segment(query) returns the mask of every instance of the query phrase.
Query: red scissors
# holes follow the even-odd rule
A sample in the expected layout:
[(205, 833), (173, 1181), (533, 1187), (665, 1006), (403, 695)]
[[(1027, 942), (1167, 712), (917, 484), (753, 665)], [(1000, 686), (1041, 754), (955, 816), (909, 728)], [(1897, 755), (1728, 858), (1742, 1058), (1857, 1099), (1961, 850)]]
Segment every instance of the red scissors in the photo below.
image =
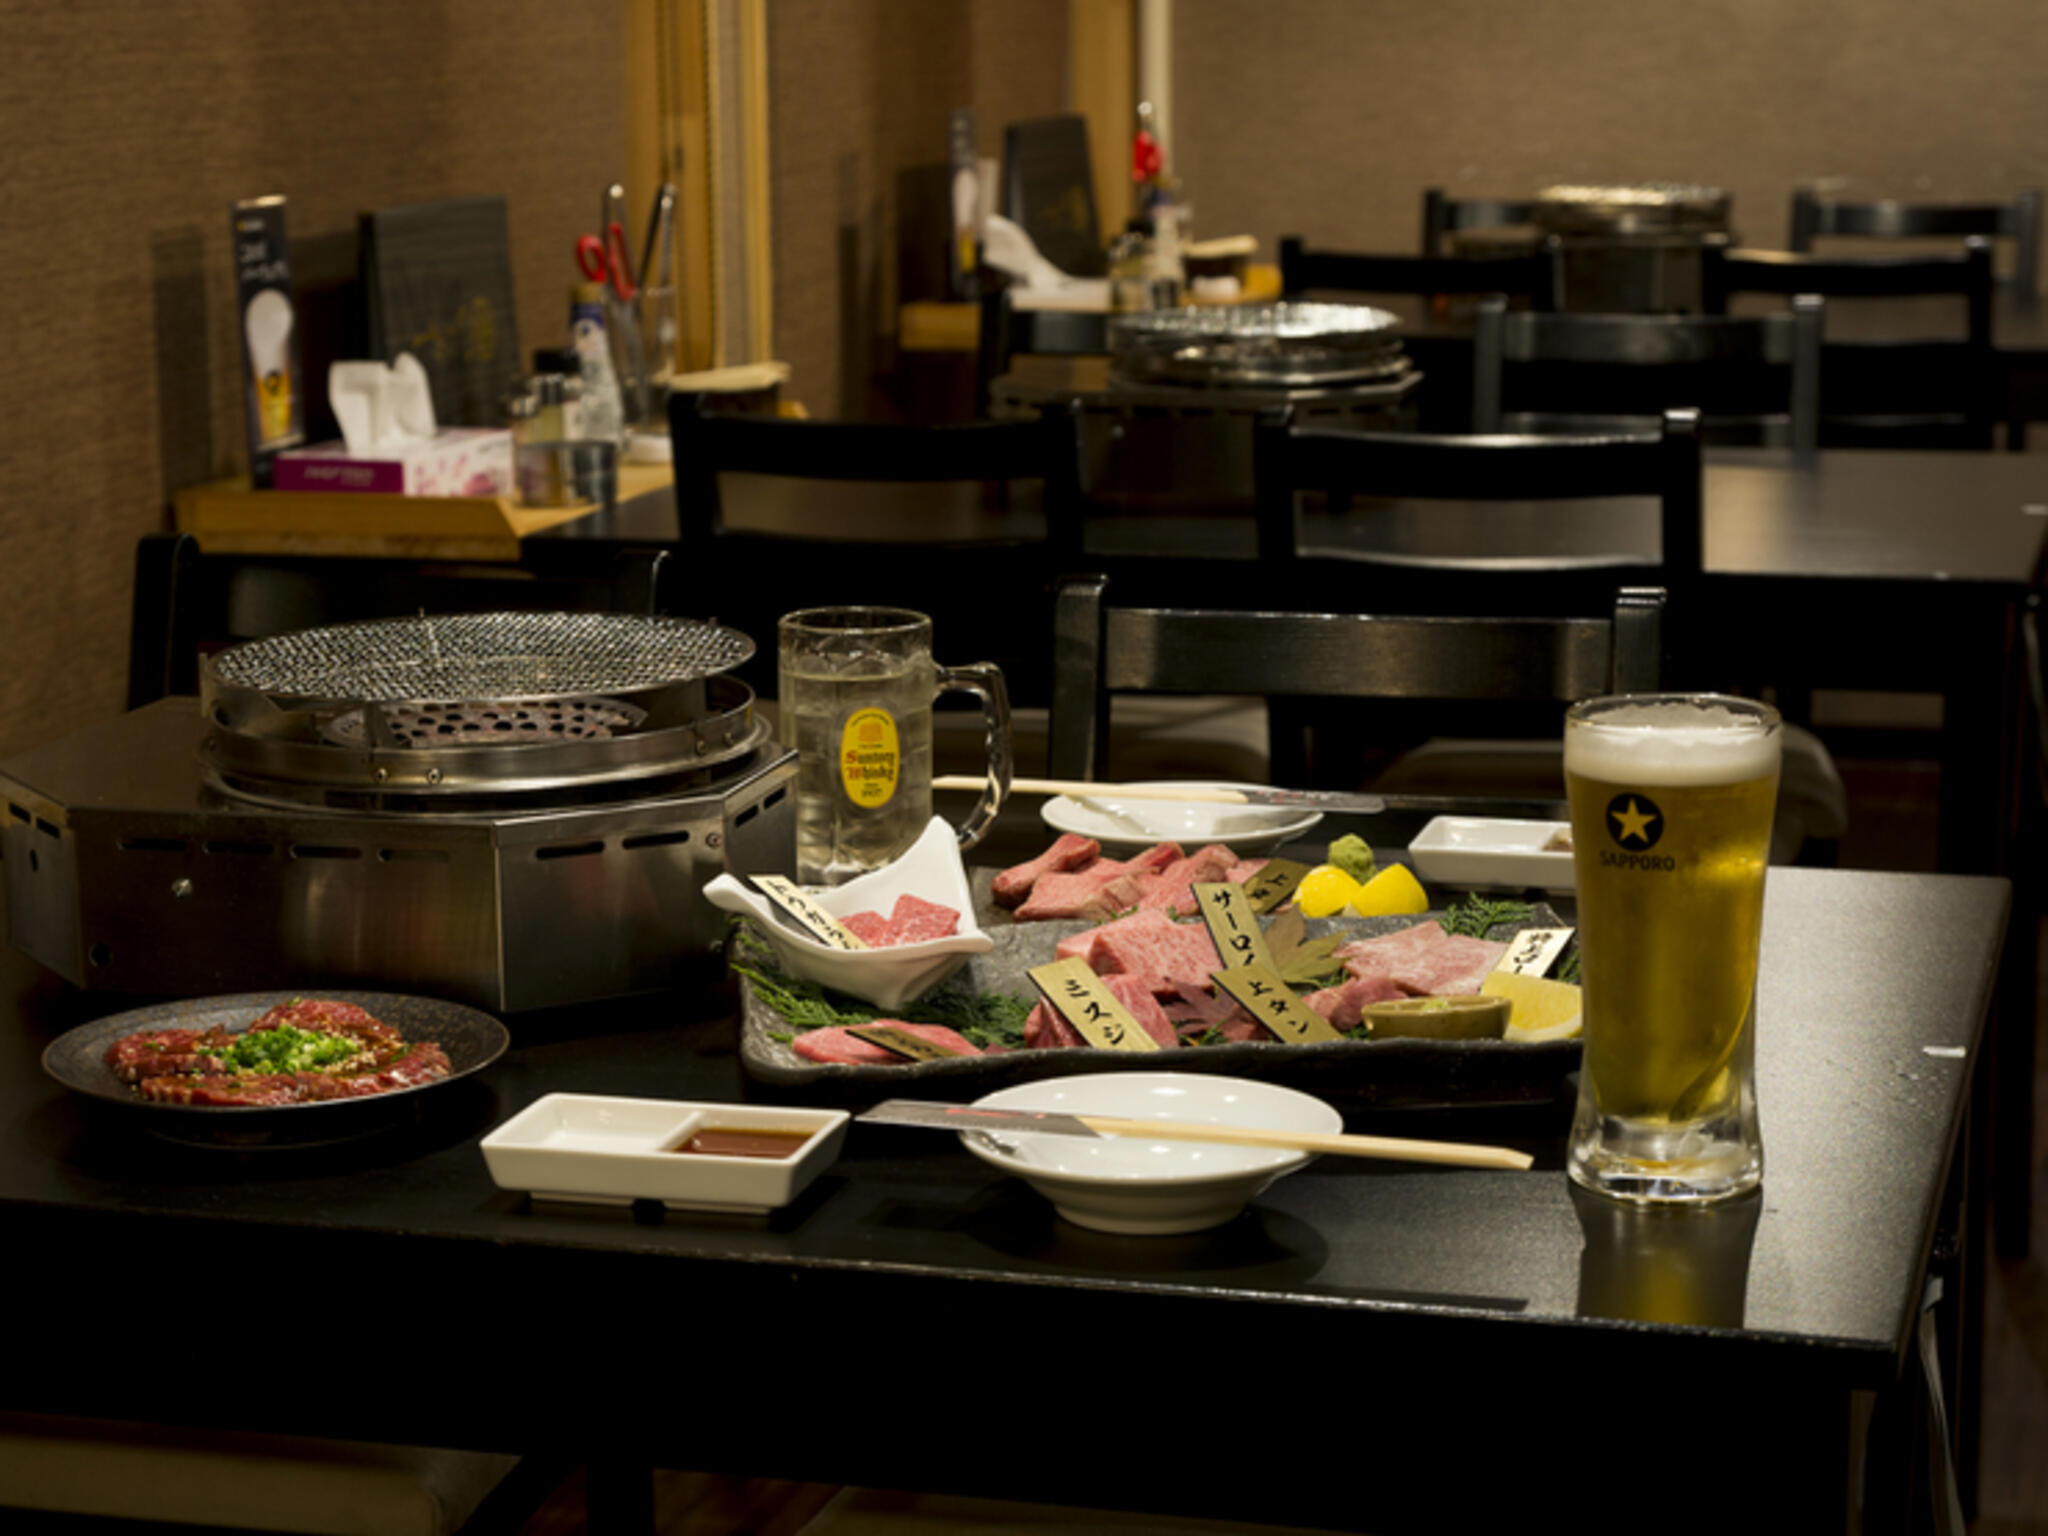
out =
[(635, 298), (637, 288), (628, 257), (624, 232), (621, 224), (614, 222), (606, 225), (604, 241), (595, 235), (584, 234), (576, 241), (576, 257), (579, 268), (588, 280), (601, 283), (608, 282), (620, 301), (629, 302)]

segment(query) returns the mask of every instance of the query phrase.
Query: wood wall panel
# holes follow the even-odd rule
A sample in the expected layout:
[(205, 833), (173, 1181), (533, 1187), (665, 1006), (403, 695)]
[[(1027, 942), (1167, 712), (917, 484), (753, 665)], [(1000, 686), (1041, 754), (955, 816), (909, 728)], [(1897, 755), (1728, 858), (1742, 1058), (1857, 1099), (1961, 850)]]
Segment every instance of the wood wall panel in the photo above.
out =
[(0, 222), (0, 275), (8, 364), (0, 374), (0, 656), (0, 756), (57, 736), (123, 705), (131, 560), (137, 536), (166, 526), (171, 491), (244, 466), (227, 212), (238, 196), (286, 193), (297, 275), (344, 276), (353, 265), (355, 215), (362, 209), (451, 196), (503, 193), (510, 208), (520, 352), (564, 338), (574, 235), (594, 225), (601, 188), (623, 172), (620, 5), (520, 0), (332, 0), (283, 7), (205, 0), (166, 6), (150, 0), (0, 1), (0, 177), (9, 205)]
[(792, 366), (791, 392), (816, 416), (874, 417), (890, 411), (885, 385), (897, 321), (898, 173), (946, 158), (947, 113), (956, 106), (975, 107), (979, 153), (999, 157), (1005, 123), (1067, 110), (1065, 8), (1044, 0), (777, 0), (769, 8), (777, 355)]
[(1381, 0), (1174, 0), (1176, 169), (1189, 185), (1200, 235), (1256, 233), (1269, 260), (1282, 233), (1356, 249), (1414, 250), (1419, 233), (1421, 188), (1434, 184), (1472, 195), (1517, 195), (1560, 180), (1705, 182), (1732, 192), (1736, 230), (1750, 244), (1782, 245), (1789, 191), (1802, 181), (1838, 180), (1848, 195), (1970, 200), (2048, 184), (2048, 9), (2034, 0), (1975, 0), (1943, 7), (1912, 0), (1703, 0), (1687, 5), (1621, 0), (1440, 0), (1424, 7)]

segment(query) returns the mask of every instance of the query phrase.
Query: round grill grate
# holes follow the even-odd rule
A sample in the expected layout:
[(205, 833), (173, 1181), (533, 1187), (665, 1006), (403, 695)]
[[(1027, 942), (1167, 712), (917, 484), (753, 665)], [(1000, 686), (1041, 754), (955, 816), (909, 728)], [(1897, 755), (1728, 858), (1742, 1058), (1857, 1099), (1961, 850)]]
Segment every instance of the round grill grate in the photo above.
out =
[(498, 613), (381, 620), (291, 633), (243, 644), (214, 657), (209, 667), (220, 682), (275, 695), (380, 703), (449, 703), (475, 707), (482, 701), (591, 699), (665, 687), (727, 671), (752, 657), (753, 641), (736, 631), (686, 619), (593, 613)]
[[(640, 726), (646, 712), (616, 700), (591, 697), (504, 704), (437, 704), (384, 706), (379, 713), (395, 744), (412, 748), (511, 744), (540, 741), (605, 739)], [(334, 718), (325, 729), (329, 739), (346, 746), (368, 746), (371, 735), (364, 710), (353, 710)]]

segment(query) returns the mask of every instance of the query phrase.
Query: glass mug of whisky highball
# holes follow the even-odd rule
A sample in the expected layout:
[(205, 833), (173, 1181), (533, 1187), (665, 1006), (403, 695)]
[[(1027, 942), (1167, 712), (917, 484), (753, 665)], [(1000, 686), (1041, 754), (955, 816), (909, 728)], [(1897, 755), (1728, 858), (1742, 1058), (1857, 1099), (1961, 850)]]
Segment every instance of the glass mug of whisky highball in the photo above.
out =
[(1573, 1181), (1603, 1194), (1646, 1202), (1703, 1202), (1742, 1194), (1762, 1180), (1762, 1148), (1754, 1090), (1755, 995), (1765, 877), (1781, 755), (1781, 721), (1769, 705), (1721, 695), (1662, 694), (1595, 699), (1574, 705), (1566, 715), (1565, 764), (1574, 845), (1584, 1019), (1584, 1056), (1566, 1166)]
[(1009, 790), (1011, 771), (1010, 727), (1005, 679), (993, 663), (946, 668), (933, 662), (931, 618), (909, 609), (845, 606), (802, 610), (783, 616), (779, 626), (778, 706), (782, 742), (798, 752), (796, 878), (805, 885), (835, 885), (895, 860), (923, 835), (932, 817), (933, 700), (939, 692), (957, 690), (976, 694), (982, 705), (989, 779), (981, 801), (958, 830), (961, 847), (971, 847), (985, 835)]

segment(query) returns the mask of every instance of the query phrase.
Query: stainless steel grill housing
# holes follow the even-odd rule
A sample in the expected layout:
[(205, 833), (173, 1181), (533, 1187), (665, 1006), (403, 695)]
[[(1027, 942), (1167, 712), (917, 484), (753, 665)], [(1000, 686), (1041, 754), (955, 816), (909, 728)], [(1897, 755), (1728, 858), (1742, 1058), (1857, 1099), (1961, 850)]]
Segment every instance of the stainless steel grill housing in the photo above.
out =
[(225, 651), (202, 670), (202, 697), (165, 699), (0, 764), (0, 830), (12, 942), (80, 988), (155, 995), (199, 995), (367, 982), (517, 1012), (669, 987), (722, 946), (726, 921), (701, 893), (717, 873), (793, 871), (795, 755), (774, 744), (745, 684), (723, 672), (754, 652), (745, 635), (694, 621), (597, 614), (503, 614), (385, 621), (284, 635)]

